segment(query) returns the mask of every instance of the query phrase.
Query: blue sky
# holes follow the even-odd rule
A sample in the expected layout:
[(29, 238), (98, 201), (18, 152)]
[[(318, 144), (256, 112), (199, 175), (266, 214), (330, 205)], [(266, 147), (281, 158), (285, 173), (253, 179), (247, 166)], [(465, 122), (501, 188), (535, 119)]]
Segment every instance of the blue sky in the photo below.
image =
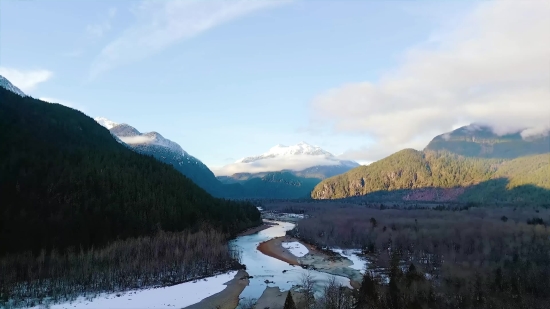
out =
[[(526, 8), (524, 14), (514, 7), (505, 7), (492, 1), (248, 1), (63, 1), (3, 0), (0, 4), (0, 72), (30, 95), (55, 101), (81, 110), (92, 117), (102, 116), (117, 122), (128, 123), (142, 132), (155, 131), (176, 142), (210, 167), (219, 167), (246, 156), (262, 153), (277, 144), (294, 144), (303, 141), (320, 146), (336, 155), (362, 162), (374, 161), (402, 147), (421, 148), (433, 136), (472, 121), (485, 121), (496, 125), (504, 123), (508, 114), (494, 116), (486, 111), (495, 103), (486, 97), (461, 97), (467, 92), (481, 85), (503, 85), (502, 74), (517, 75), (518, 66), (524, 67), (525, 76), (537, 76), (516, 93), (508, 93), (501, 89), (492, 96), (510, 95), (510, 107), (519, 106), (515, 98), (536, 84), (540, 86), (548, 78), (543, 71), (533, 72), (544, 58), (545, 44), (534, 50), (522, 50), (524, 44), (541, 40), (546, 31), (526, 36), (524, 32), (546, 25), (543, 16), (539, 18), (504, 21), (505, 14), (528, 15), (535, 11), (547, 13), (547, 6)], [(516, 55), (532, 51), (538, 63), (520, 63), (501, 74), (494, 67), (475, 67), (461, 74), (464, 49), (480, 50), (485, 47), (473, 44), (492, 40), (491, 31), (500, 22), (520, 30), (503, 45), (523, 39)], [(445, 81), (434, 90), (410, 85), (416, 80)], [(453, 77), (456, 70), (464, 79), (473, 72), (485, 79), (472, 81), (467, 85)], [(533, 113), (526, 113), (522, 123), (547, 124)], [(449, 115), (443, 115), (458, 98), (467, 103)], [(493, 60), (501, 45), (492, 44), (483, 56)], [(544, 93), (535, 99), (533, 109), (541, 107), (548, 94)], [(431, 102), (430, 107), (408, 108), (420, 102)], [(438, 72), (425, 59), (434, 58)], [(509, 63), (518, 57), (511, 55), (501, 61)], [(482, 20), (493, 17), (494, 24)], [(387, 93), (403, 95), (388, 98)]]

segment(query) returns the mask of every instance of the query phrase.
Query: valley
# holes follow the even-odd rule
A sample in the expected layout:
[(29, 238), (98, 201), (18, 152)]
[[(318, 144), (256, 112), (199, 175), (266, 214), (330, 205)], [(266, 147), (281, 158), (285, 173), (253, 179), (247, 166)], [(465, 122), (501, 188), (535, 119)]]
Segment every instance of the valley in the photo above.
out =
[[(35, 307), (44, 302), (53, 308), (101, 306), (131, 308), (150, 298), (149, 307), (229, 308), (263, 306), (281, 309), (289, 291), (299, 308), (320, 307), (337, 293), (343, 303), (352, 304), (366, 284), (377, 291), (378, 307), (392, 302), (391, 290), (413, 275), (419, 284), (416, 297), (427, 297), (425, 288), (434, 289), (432, 283), (457, 280), (453, 272), (459, 269), (483, 274), (483, 283), (468, 280), (463, 284), (482, 284), (488, 289), (496, 268), (508, 267), (501, 280), (504, 287), (513, 270), (521, 268), (527, 256), (519, 255), (515, 265), (498, 258), (513, 255), (515, 250), (537, 254), (520, 242), (510, 250), (496, 244), (496, 237), (517, 237), (515, 233), (531, 234), (541, 241), (540, 248), (550, 248), (544, 239), (548, 220), (549, 152), (545, 152), (546, 136), (525, 140), (517, 134), (499, 138), (479, 126), (461, 128), (437, 138), (422, 151), (407, 149), (364, 167), (350, 161), (340, 161), (330, 153), (303, 142), (294, 146), (276, 146), (265, 154), (240, 160), (226, 170), (247, 168), (252, 163), (256, 170), (218, 177), (198, 159), (185, 152), (181, 146), (156, 132), (142, 133), (127, 124), (119, 124), (104, 118), (93, 119), (68, 108), (22, 96), (15, 91), (0, 89), (3, 99), (5, 132), (16, 132), (19, 123), (31, 121), (34, 125), (19, 133), (5, 136), (36, 148), (17, 148), (21, 143), (11, 143), (10, 151), (1, 153), (10, 164), (3, 167), (6, 175), (26, 162), (35, 162), (33, 173), (42, 174), (48, 179), (59, 179), (45, 189), (38, 178), (27, 175), (3, 180), (3, 196), (11, 196), (2, 224), (2, 300), (9, 307)], [(546, 271), (542, 263), (547, 257), (541, 256), (533, 271), (515, 279), (541, 278)], [(431, 302), (449, 301), (447, 293), (464, 293), (448, 285), (448, 290), (438, 290)], [(481, 253), (479, 245), (463, 242), (479, 237), (492, 245)], [(545, 293), (542, 287), (533, 287), (525, 281), (520, 293)], [(465, 229), (455, 242), (450, 233), (464, 223), (478, 230)], [(491, 260), (487, 266), (474, 264), (465, 269), (460, 265), (464, 260)], [(262, 165), (275, 160), (281, 171), (261, 171)], [(65, 163), (65, 168), (47, 169), (52, 159)], [(115, 177), (131, 177), (133, 186), (123, 186)], [(207, 294), (195, 293), (193, 297), (176, 296), (196, 288)], [(33, 161), (39, 149), (51, 149), (47, 155)], [(64, 144), (58, 144), (50, 137), (64, 135)], [(454, 263), (445, 266), (444, 256), (453, 256)], [(135, 188), (149, 188), (150, 192), (132, 193)], [(173, 191), (167, 195), (154, 192), (160, 188)], [(496, 298), (487, 298), (488, 302), (505, 306)], [(504, 144), (487, 150), (485, 143)], [(149, 168), (135, 171), (129, 163)], [(169, 206), (185, 199), (184, 207)], [(75, 182), (81, 172), (86, 182)], [(116, 220), (118, 230), (112, 230), (111, 220)], [(13, 211), (23, 205), (27, 213)], [(448, 225), (444, 232), (437, 230), (442, 224)], [(32, 205), (44, 205), (47, 213)], [(124, 203), (132, 203), (132, 212), (126, 207)], [(147, 185), (152, 179), (161, 185)], [(8, 181), (17, 181), (17, 186), (8, 185)], [(147, 194), (153, 194), (157, 200), (148, 199)], [(185, 193), (175, 189), (188, 187)], [(65, 220), (56, 219), (62, 212)], [(208, 250), (198, 249), (207, 243)], [(480, 142), (485, 150), (478, 152)], [(113, 190), (123, 195), (108, 194)], [(111, 205), (97, 208), (90, 205)], [(487, 218), (487, 225), (478, 218)], [(67, 121), (60, 115), (70, 115)]]

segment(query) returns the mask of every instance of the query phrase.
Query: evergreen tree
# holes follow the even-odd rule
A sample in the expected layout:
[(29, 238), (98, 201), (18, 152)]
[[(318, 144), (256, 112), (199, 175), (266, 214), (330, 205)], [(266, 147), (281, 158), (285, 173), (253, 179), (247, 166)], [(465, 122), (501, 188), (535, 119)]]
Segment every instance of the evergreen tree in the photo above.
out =
[(361, 286), (356, 293), (356, 298), (357, 300), (355, 306), (356, 309), (370, 309), (377, 308), (378, 302), (378, 298), (379, 298), (377, 290), (377, 285), (372, 275), (369, 271), (365, 271), (362, 280)]
[(295, 304), (293, 298), (291, 294), (291, 291), (288, 291), (286, 299), (284, 305), (283, 309), (296, 309), (296, 305)]

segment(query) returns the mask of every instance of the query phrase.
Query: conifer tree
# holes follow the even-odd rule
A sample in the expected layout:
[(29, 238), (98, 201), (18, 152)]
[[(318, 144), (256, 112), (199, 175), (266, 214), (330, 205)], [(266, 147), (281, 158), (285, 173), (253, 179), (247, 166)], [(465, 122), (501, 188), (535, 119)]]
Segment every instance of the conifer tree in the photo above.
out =
[(288, 291), (287, 295), (283, 309), (296, 309), (296, 306), (292, 297), (291, 292), (292, 291)]

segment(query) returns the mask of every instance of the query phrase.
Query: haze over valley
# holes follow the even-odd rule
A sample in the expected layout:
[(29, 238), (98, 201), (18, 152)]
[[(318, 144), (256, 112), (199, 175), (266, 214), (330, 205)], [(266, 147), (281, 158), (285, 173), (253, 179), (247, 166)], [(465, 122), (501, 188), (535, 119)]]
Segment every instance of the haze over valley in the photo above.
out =
[(550, 2), (534, 0), (512, 0), (429, 2), (255, 0), (85, 1), (5, 1), (0, 2), (0, 249), (0, 308), (25, 308), (352, 309), (457, 308), (550, 309), (550, 24)]

